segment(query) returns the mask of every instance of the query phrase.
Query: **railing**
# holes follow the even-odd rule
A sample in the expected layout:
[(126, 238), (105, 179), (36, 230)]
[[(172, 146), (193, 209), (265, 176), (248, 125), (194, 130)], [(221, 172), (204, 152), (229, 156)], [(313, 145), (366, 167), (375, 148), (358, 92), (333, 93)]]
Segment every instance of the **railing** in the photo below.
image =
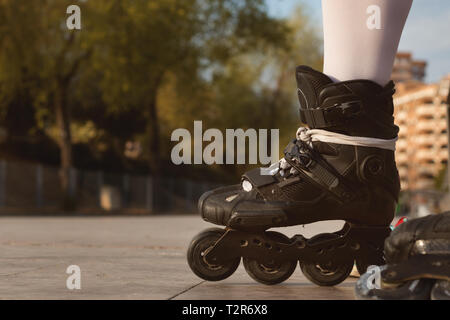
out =
[[(88, 171), (73, 169), (71, 173), (71, 182), (70, 189), (76, 202), (76, 209), (123, 210), (138, 210), (145, 212), (172, 210), (194, 211), (198, 199), (202, 193), (219, 185), (209, 183), (171, 177), (161, 177), (156, 179), (151, 176), (141, 175), (110, 173), (99, 171)], [(0, 209), (11, 208), (57, 208), (61, 207), (63, 195), (60, 185), (59, 168), (35, 164), (12, 162), (0, 160)]]

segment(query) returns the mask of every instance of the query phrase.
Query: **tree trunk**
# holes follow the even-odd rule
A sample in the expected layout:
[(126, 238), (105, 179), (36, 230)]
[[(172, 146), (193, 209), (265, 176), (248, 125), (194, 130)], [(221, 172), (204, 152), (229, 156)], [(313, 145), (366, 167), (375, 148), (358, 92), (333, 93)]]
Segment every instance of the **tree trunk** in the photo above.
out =
[(161, 157), (160, 156), (160, 137), (159, 124), (157, 112), (157, 94), (156, 90), (152, 94), (149, 103), (149, 117), (148, 132), (150, 140), (150, 144), (149, 148), (150, 152), (149, 157), (149, 166), (154, 176), (158, 176), (161, 164), (160, 161)]
[(58, 83), (55, 93), (54, 100), (56, 120), (59, 133), (59, 137), (58, 141), (60, 149), (60, 159), (61, 163), (60, 172), (60, 181), (63, 194), (63, 208), (66, 210), (71, 210), (74, 206), (74, 196), (72, 188), (71, 171), (73, 166), (72, 155), (72, 143), (70, 125), (70, 116), (67, 104), (67, 86), (63, 83)]

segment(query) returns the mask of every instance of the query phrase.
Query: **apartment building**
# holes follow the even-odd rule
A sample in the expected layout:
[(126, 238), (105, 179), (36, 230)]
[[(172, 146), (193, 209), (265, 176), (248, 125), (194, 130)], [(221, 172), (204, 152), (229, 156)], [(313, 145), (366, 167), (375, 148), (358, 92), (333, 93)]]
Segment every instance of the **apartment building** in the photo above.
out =
[(396, 124), (400, 127), (399, 138), (397, 143), (396, 158), (403, 190), (417, 190), (433, 188), (435, 179), (439, 172), (444, 168), (449, 158), (449, 153), (447, 106), (450, 84), (450, 74), (438, 83), (432, 84), (426, 84), (415, 81), (397, 82), (397, 92), (394, 97)]
[(424, 80), (426, 67), (427, 65), (426, 61), (413, 59), (412, 54), (408, 52), (399, 52), (396, 56), (394, 63), (392, 75), (392, 80), (397, 83), (409, 82), (414, 81), (422, 82)]

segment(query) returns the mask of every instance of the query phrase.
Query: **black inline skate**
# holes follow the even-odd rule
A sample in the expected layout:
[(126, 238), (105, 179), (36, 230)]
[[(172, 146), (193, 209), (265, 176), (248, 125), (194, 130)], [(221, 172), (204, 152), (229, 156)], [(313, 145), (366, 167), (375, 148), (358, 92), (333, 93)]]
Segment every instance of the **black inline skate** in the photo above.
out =
[(386, 265), (380, 267), (371, 266), (366, 274), (362, 274), (355, 287), (355, 294), (358, 299), (401, 300), (450, 300), (450, 212), (446, 212), (408, 221), (395, 229), (385, 242)]
[[(394, 125), (392, 96), (395, 90), (392, 82), (383, 87), (369, 80), (357, 80), (335, 83), (327, 75), (301, 65), (296, 71), (301, 119), (310, 129), (300, 128), (295, 139), (285, 148), (285, 158), (270, 168), (255, 169), (243, 175), (241, 184), (217, 189), (206, 193), (199, 199), (198, 208), (204, 220), (224, 227), (205, 230), (193, 239), (188, 250), (188, 262), (194, 273), (205, 280), (216, 281), (229, 277), (237, 268), (242, 257), (245, 268), (249, 275), (257, 281), (269, 285), (283, 282), (293, 274), (298, 260), (305, 276), (317, 285), (332, 286), (344, 281), (350, 273), (355, 262), (361, 274), (370, 265), (383, 265), (383, 243), (389, 234), (400, 186), (394, 156), (398, 127)], [(266, 230), (271, 228), (307, 224), (325, 220), (346, 220), (343, 229), (334, 233), (319, 234), (309, 239), (299, 235), (289, 238), (280, 233)]]

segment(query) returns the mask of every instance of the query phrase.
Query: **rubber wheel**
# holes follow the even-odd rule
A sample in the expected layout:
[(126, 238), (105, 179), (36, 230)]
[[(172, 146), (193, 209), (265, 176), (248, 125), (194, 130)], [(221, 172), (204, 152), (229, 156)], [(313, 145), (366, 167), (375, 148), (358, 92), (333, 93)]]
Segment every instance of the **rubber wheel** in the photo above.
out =
[(192, 271), (199, 277), (208, 281), (218, 281), (226, 279), (234, 273), (240, 264), (240, 257), (231, 260), (225, 264), (219, 265), (215, 265), (207, 263), (204, 258), (204, 252), (209, 248), (215, 244), (224, 233), (224, 230), (217, 228), (211, 228), (202, 232), (193, 238), (188, 248), (187, 257), (188, 263)]
[[(243, 263), (246, 270), (249, 275), (256, 281), (266, 285), (273, 285), (281, 283), (288, 279), (292, 275), (295, 270), (297, 264), (296, 260), (281, 262), (281, 263), (274, 261), (273, 263), (266, 265), (259, 263), (256, 259), (243, 258)], [(269, 231), (265, 234), (272, 240), (279, 243), (290, 244), (290, 239), (286, 236), (277, 232)]]
[[(338, 266), (332, 266), (331, 263), (326, 265), (322, 265), (312, 262), (299, 261), (300, 267), (302, 271), (306, 278), (315, 284), (322, 286), (334, 286), (344, 281), (350, 274), (354, 266), (353, 259), (352, 259), (347, 262), (342, 263)], [(339, 237), (339, 235), (331, 233), (325, 234), (320, 234), (313, 237), (308, 241), (308, 244), (314, 244), (323, 241), (335, 239)]]
[(371, 250), (371, 255), (370, 260), (366, 259), (356, 259), (355, 263), (358, 271), (360, 275), (364, 274), (367, 270), (368, 267), (372, 265), (380, 266), (385, 264), (385, 260), (382, 252), (380, 253), (381, 252), (375, 250)]

